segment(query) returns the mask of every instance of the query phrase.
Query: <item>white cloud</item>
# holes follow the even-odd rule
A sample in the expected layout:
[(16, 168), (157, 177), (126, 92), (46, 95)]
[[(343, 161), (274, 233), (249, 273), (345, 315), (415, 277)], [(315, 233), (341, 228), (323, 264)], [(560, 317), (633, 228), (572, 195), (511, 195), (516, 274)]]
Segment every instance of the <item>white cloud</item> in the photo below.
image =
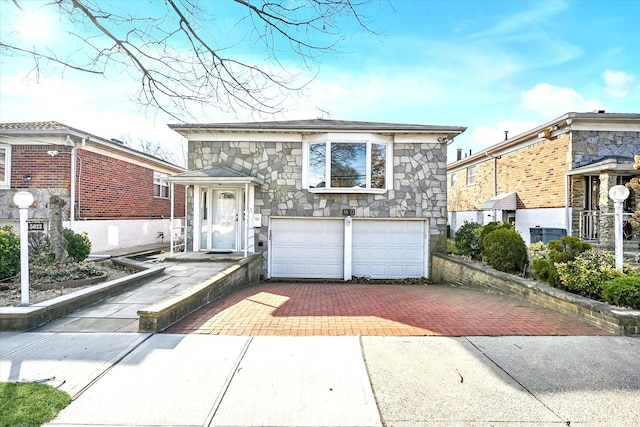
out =
[(635, 76), (626, 73), (622, 71), (606, 70), (602, 75), (605, 82), (605, 86), (604, 93), (613, 97), (625, 97), (635, 82)]
[(592, 100), (587, 100), (579, 93), (571, 88), (566, 88), (555, 86), (545, 83), (540, 83), (531, 89), (521, 93), (521, 99), (524, 106), (545, 116), (554, 116), (563, 114), (567, 112), (581, 112), (590, 111), (598, 109), (604, 109), (603, 104), (598, 101)]

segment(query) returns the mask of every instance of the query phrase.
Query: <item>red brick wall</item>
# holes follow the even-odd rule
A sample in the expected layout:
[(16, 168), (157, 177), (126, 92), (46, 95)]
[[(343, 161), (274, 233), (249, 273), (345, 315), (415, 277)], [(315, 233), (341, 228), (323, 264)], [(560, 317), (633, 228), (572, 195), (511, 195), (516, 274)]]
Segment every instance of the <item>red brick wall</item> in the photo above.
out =
[[(78, 154), (82, 163), (82, 171), (78, 162), (78, 174), (83, 174), (77, 179), (80, 201), (79, 213), (81, 217), (94, 218), (130, 218), (169, 217), (171, 206), (170, 199), (153, 197), (153, 169), (129, 163), (103, 155), (78, 149)], [(176, 209), (175, 216), (184, 216), (184, 187), (176, 190)]]
[[(543, 208), (564, 207), (565, 201), (565, 179), (564, 172), (568, 171), (567, 155), (569, 148), (570, 135), (565, 133), (549, 140), (544, 140), (503, 155), (497, 161), (497, 194), (512, 192), (517, 192), (518, 198), (518, 208)], [(466, 186), (466, 168), (455, 172), (457, 176), (457, 183), (455, 187), (451, 187), (451, 176), (454, 172), (448, 173), (448, 211), (466, 211), (479, 209), (482, 203), (494, 196), (494, 159), (490, 157), (480, 163), (476, 164), (476, 185)]]
[[(137, 165), (96, 153), (80, 149), (76, 151), (80, 160), (76, 162), (77, 177), (76, 182), (76, 189), (79, 199), (79, 208), (75, 211), (79, 218), (90, 219), (170, 217), (171, 200), (153, 197), (153, 169)], [(16, 188), (63, 188), (70, 192), (70, 177), (71, 161), (70, 150), (55, 146), (38, 146), (27, 145), (12, 147), (11, 187)], [(175, 186), (175, 217), (185, 216), (184, 198), (185, 190), (184, 186)], [(47, 154), (47, 150), (57, 150), (61, 153), (54, 157)], [(31, 181), (25, 181), (22, 177), (31, 173)]]
[[(50, 156), (46, 151), (53, 150), (63, 152), (60, 146), (52, 145), (20, 145), (11, 147), (11, 188), (61, 188), (70, 191), (70, 155), (62, 153), (54, 157)], [(23, 180), (23, 176), (31, 174), (31, 180), (27, 181)]]

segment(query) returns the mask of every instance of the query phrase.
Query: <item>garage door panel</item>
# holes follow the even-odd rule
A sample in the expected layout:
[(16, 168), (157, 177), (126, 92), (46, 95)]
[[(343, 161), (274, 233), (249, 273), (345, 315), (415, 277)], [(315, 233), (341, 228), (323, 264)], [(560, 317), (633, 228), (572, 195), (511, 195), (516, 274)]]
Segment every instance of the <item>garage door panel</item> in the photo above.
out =
[(366, 276), (374, 278), (393, 278), (422, 277), (424, 273), (424, 229), (425, 225), (423, 221), (382, 220), (378, 221), (364, 220), (353, 220), (353, 252), (352, 273), (356, 276)]
[(271, 266), (271, 277), (304, 278), (342, 278), (344, 273), (343, 263), (344, 243), (344, 222), (340, 220), (294, 219), (272, 219), (271, 226), (271, 246), (270, 250)]

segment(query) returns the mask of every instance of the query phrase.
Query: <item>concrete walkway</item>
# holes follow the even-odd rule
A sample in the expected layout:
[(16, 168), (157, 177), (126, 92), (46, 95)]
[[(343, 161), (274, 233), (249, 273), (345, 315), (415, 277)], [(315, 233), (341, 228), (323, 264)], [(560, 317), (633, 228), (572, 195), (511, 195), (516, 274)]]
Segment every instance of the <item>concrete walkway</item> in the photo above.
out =
[(0, 381), (44, 381), (71, 393), (75, 400), (46, 426), (307, 426), (311, 427), (352, 426), (564, 426), (636, 426), (640, 418), (640, 350), (640, 337), (268, 337), (119, 333), (4, 333), (0, 333)]

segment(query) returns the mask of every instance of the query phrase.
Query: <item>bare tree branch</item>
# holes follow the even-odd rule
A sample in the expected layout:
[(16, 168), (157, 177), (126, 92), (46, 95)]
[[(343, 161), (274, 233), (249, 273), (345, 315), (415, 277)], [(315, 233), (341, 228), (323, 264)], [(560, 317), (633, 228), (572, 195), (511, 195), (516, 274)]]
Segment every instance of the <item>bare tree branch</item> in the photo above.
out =
[[(377, 34), (369, 25), (369, 20), (363, 13), (363, 9), (375, 0), (312, 0), (289, 2), (262, 0), (232, 0), (242, 14), (233, 28), (220, 32), (216, 24), (222, 20), (211, 11), (222, 3), (193, 0), (167, 0), (163, 3), (153, 3), (154, 9), (138, 11), (128, 2), (105, 3), (99, 0), (53, 0), (40, 7), (56, 7), (60, 20), (68, 30), (70, 43), (61, 45), (45, 44), (43, 48), (26, 47), (20, 36), (0, 41), (0, 52), (32, 58), (39, 73), (47, 63), (93, 74), (129, 73), (140, 82), (136, 99), (141, 105), (162, 111), (179, 120), (193, 117), (192, 110), (194, 105), (204, 109), (213, 108), (230, 111), (249, 109), (260, 114), (272, 114), (280, 111), (288, 96), (309, 83), (301, 77), (306, 70), (315, 74), (318, 65), (317, 60), (323, 53), (337, 53), (346, 38), (345, 25), (356, 24), (357, 28), (371, 34)], [(26, 13), (26, 0), (11, 0), (20, 13)], [(289, 64), (292, 58), (306, 68), (293, 69)], [(254, 51), (251, 60), (246, 52), (247, 44)], [(232, 35), (240, 39), (227, 40)], [(216, 38), (224, 40), (222, 45)]]

